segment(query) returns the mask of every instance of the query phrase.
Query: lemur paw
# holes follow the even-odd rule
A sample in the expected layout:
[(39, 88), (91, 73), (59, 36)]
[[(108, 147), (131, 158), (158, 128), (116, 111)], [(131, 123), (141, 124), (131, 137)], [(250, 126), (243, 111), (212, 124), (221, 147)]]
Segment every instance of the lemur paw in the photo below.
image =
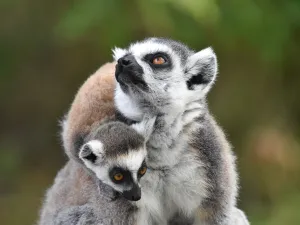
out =
[(133, 128), (139, 133), (143, 135), (146, 141), (148, 140), (151, 135), (153, 131), (155, 122), (156, 120), (156, 116), (147, 115), (147, 113), (143, 118), (141, 122), (131, 125), (132, 129)]

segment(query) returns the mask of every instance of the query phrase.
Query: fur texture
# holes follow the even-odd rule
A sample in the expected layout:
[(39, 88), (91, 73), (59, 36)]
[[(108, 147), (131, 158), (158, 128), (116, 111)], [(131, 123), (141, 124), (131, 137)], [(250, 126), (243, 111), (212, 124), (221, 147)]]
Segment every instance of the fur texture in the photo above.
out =
[[(42, 208), (39, 223), (40, 225), (77, 224), (126, 225), (137, 224), (137, 220), (143, 215), (145, 211), (135, 203), (127, 200), (124, 194), (130, 197), (132, 192), (139, 189), (142, 176), (138, 174), (139, 170), (142, 166), (147, 153), (144, 145), (151, 134), (155, 120), (155, 116), (151, 118), (147, 117), (140, 123), (136, 123), (130, 127), (120, 122), (113, 122), (114, 114), (114, 110), (109, 101), (112, 101), (112, 95), (104, 90), (102, 93), (98, 82), (104, 82), (105, 86), (113, 93), (112, 89), (114, 82), (110, 83), (106, 81), (113, 81), (108, 75), (112, 75), (110, 72), (112, 68), (105, 65), (94, 75), (89, 78), (81, 88), (63, 124), (63, 129), (62, 136), (65, 150), (70, 159), (64, 168), (56, 176), (54, 184), (47, 192), (46, 198)], [(112, 182), (109, 173), (115, 167), (124, 169), (131, 176), (129, 182), (119, 184)], [(101, 114), (104, 107), (106, 114)], [(94, 86), (94, 82), (99, 85)]]
[[(114, 49), (114, 55), (116, 62), (127, 54), (133, 55), (136, 61), (142, 68), (143, 73), (139, 74), (148, 88), (141, 91), (142, 86), (116, 84), (114, 78), (115, 64), (108, 64), (104, 66), (94, 75), (89, 78), (79, 91), (65, 120), (62, 134), (64, 146), (69, 157), (78, 161), (78, 144), (92, 128), (93, 123), (108, 117), (113, 118), (115, 113), (117, 118), (130, 124), (142, 121), (145, 115), (156, 115), (155, 130), (149, 138), (147, 145), (147, 162), (150, 167), (141, 182), (143, 198), (135, 206), (141, 209), (136, 224), (147, 225), (185, 224), (204, 225), (247, 225), (248, 222), (243, 212), (236, 208), (237, 185), (237, 177), (235, 169), (235, 158), (221, 128), (216, 123), (208, 110), (205, 99), (216, 78), (217, 68), (216, 57), (212, 49), (208, 48), (197, 53), (181, 43), (166, 39), (153, 38), (132, 44), (128, 49)], [(72, 221), (81, 219), (88, 224), (101, 224), (100, 220), (88, 217), (94, 213), (88, 199), (96, 198), (95, 186), (85, 180), (82, 184), (77, 184), (84, 188), (75, 193), (76, 188), (68, 193), (69, 199), (65, 199), (48, 194), (46, 204), (51, 205), (50, 209), (43, 211), (42, 216), (49, 213), (54, 215), (65, 210), (71, 211), (61, 215), (63, 219)], [(83, 179), (85, 175), (71, 175), (69, 179), (67, 172), (60, 172), (52, 190), (57, 190), (57, 195), (61, 196)], [(153, 68), (144, 59), (145, 54), (155, 54), (161, 51), (170, 57), (170, 66), (161, 70)], [(122, 204), (108, 206), (108, 212), (117, 214), (124, 209)], [(113, 102), (113, 91), (116, 86), (115, 99), (116, 111)], [(75, 169), (72, 173), (77, 173), (82, 170)], [(68, 164), (63, 171), (70, 170)], [(95, 205), (102, 211), (102, 206)], [(130, 214), (123, 213), (130, 219)]]
[[(159, 38), (150, 38), (143, 41), (131, 44), (127, 49), (116, 50), (114, 57), (117, 62), (116, 76), (118, 83), (116, 87), (115, 100), (117, 109), (127, 120), (140, 121), (145, 114), (158, 115), (154, 131), (147, 144), (147, 163), (151, 169), (143, 181), (142, 187), (145, 192), (155, 192), (159, 198), (163, 216), (159, 224), (175, 223), (177, 221), (190, 221), (195, 224), (220, 225), (229, 225), (234, 220), (237, 191), (237, 176), (235, 168), (235, 157), (221, 129), (209, 113), (206, 102), (206, 96), (215, 81), (217, 72), (217, 64), (216, 55), (210, 47), (198, 52), (193, 51), (183, 44), (172, 40)], [(163, 65), (156, 65), (154, 60), (159, 57), (163, 59)], [(151, 181), (155, 183), (155, 189), (150, 185)]]
[[(143, 212), (139, 206), (131, 201), (138, 201), (141, 197), (140, 182), (145, 173), (143, 169), (146, 166), (145, 159), (147, 152), (145, 146), (146, 140), (135, 129), (137, 126), (130, 127), (123, 123), (119, 122), (108, 122), (90, 131), (83, 143), (78, 154), (83, 163), (79, 163), (71, 158), (65, 167), (57, 176), (54, 184), (48, 192), (41, 214), (40, 225), (53, 224), (96, 224), (109, 225), (136, 224), (140, 214)], [(146, 130), (151, 132), (154, 120), (149, 120), (138, 125), (138, 131), (142, 130), (143, 125), (147, 126)], [(120, 179), (115, 178), (116, 175), (122, 175)]]
[(62, 170), (58, 174), (55, 179), (54, 185), (48, 190), (43, 208), (41, 212), (40, 225), (89, 225), (110, 225), (114, 224), (119, 225), (123, 225), (136, 224), (135, 212), (138, 210), (136, 206), (123, 198), (117, 198), (116, 200), (112, 188), (107, 185), (99, 184), (86, 170), (82, 165), (71, 159)]
[(107, 119), (113, 119), (115, 115), (115, 109), (113, 100), (114, 96), (113, 91), (115, 88), (115, 81), (114, 77), (115, 67), (115, 63), (107, 63), (100, 68), (96, 73), (89, 77), (79, 90), (74, 100), (68, 113), (65, 117), (62, 123), (63, 128), (62, 133), (63, 146), (68, 156), (73, 159), (79, 161), (78, 156), (79, 147), (88, 133), (93, 129), (93, 126), (98, 126), (97, 122)]

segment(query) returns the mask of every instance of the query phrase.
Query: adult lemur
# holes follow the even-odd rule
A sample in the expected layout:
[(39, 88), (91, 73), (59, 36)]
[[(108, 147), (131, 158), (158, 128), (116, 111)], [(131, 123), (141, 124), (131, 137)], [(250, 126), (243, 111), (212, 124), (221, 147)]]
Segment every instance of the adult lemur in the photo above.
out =
[[(147, 157), (146, 161), (149, 169), (141, 181), (141, 186), (143, 194), (141, 200), (136, 203), (140, 206), (144, 206), (144, 211), (141, 215), (137, 224), (145, 225), (186, 224), (219, 225), (248, 224), (247, 220), (243, 213), (235, 207), (237, 192), (237, 180), (234, 157), (230, 147), (223, 133), (210, 114), (206, 104), (205, 97), (215, 80), (217, 71), (216, 57), (212, 49), (208, 48), (196, 53), (181, 43), (170, 40), (158, 38), (151, 38), (131, 45), (128, 49), (114, 49), (114, 57), (117, 62), (115, 75), (117, 82), (115, 94), (115, 101), (117, 112), (117, 118), (130, 124), (141, 121), (145, 115), (157, 116), (154, 130), (147, 144)], [(89, 132), (92, 123), (106, 116), (112, 116), (114, 112), (111, 99), (112, 89), (115, 85), (110, 76), (100, 76), (96, 74), (89, 79), (79, 92), (64, 122), (63, 140), (66, 151), (71, 158), (78, 160), (78, 153), (80, 144), (85, 134)], [(111, 73), (114, 65), (110, 64), (105, 67)]]
[[(171, 224), (186, 224), (180, 221), (190, 221), (196, 224), (223, 225), (236, 223), (236, 218), (239, 214), (242, 222), (247, 223), (243, 213), (235, 208), (237, 192), (237, 177), (235, 169), (235, 160), (229, 144), (221, 130), (209, 112), (206, 102), (205, 97), (215, 80), (217, 72), (217, 62), (215, 54), (210, 47), (196, 53), (183, 44), (172, 40), (157, 38), (150, 38), (140, 42), (134, 43), (126, 49), (115, 48), (114, 53), (114, 58), (117, 62), (115, 75), (117, 82), (115, 97), (116, 106), (119, 113), (119, 118), (123, 118), (132, 123), (142, 120), (144, 114), (156, 115), (157, 119), (154, 131), (147, 144), (147, 163), (150, 169), (142, 184), (142, 189), (150, 189), (157, 193), (157, 197), (161, 200), (163, 214)], [(156, 174), (151, 178), (152, 183), (146, 180), (152, 174)]]

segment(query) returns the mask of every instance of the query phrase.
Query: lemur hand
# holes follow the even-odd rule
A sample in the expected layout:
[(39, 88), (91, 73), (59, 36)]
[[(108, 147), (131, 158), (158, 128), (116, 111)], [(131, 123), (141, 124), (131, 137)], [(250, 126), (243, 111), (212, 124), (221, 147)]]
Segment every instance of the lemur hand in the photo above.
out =
[(152, 133), (154, 129), (154, 125), (157, 117), (152, 115), (145, 114), (141, 122), (131, 125), (137, 132), (143, 135), (147, 142)]

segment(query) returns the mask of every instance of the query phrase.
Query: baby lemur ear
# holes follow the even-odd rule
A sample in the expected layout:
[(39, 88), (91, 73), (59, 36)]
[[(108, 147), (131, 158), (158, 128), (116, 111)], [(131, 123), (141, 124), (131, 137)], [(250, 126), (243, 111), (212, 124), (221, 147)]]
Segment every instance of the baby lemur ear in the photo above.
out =
[(212, 48), (208, 48), (204, 49), (190, 56), (188, 59), (185, 70), (186, 80), (187, 86), (189, 90), (195, 90), (200, 88), (201, 89), (206, 92), (208, 92), (215, 80), (217, 72), (217, 61), (216, 56)]
[(144, 116), (141, 122), (131, 125), (131, 127), (137, 131), (139, 133), (145, 138), (145, 142), (147, 142), (149, 139), (154, 129), (155, 122), (156, 120), (156, 116), (148, 115), (144, 115)]
[(103, 147), (101, 142), (99, 141), (95, 140), (87, 143), (82, 146), (79, 152), (79, 158), (85, 162), (88, 161), (92, 163), (95, 163), (97, 160), (102, 159), (103, 153)]

